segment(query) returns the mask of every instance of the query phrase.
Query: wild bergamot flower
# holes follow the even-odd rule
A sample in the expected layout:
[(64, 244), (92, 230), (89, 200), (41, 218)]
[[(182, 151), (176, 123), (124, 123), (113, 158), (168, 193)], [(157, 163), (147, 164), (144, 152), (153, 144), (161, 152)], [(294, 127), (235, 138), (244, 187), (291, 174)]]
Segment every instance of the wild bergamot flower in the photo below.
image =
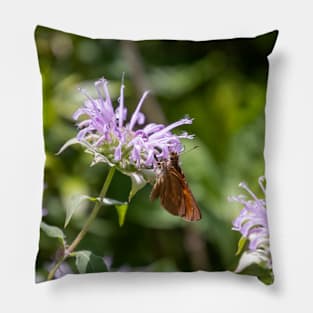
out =
[[(241, 195), (229, 199), (240, 203), (244, 206), (238, 217), (234, 220), (232, 229), (241, 233), (242, 237), (241, 242), (248, 241), (247, 249), (242, 255), (237, 268), (235, 272), (240, 272), (253, 263), (255, 263), (266, 269), (272, 270), (272, 264), (269, 241), (269, 232), (267, 219), (266, 204), (265, 199), (259, 199), (249, 188), (245, 183), (240, 183), (239, 186), (247, 191), (251, 196), (253, 200), (246, 200), (245, 196)], [(263, 184), (264, 177), (259, 177), (259, 183), (260, 187), (265, 195), (265, 188)], [(239, 254), (245, 245), (239, 245)]]
[(147, 170), (151, 170), (156, 166), (158, 161), (168, 158), (169, 154), (173, 152), (180, 154), (183, 149), (181, 138), (190, 139), (194, 137), (185, 132), (178, 135), (171, 132), (174, 128), (192, 123), (192, 119), (188, 118), (181, 119), (167, 126), (160, 124), (151, 123), (144, 125), (145, 121), (145, 116), (141, 111), (142, 106), (149, 92), (145, 91), (140, 99), (136, 108), (128, 122), (127, 119), (128, 112), (124, 102), (124, 84), (122, 80), (117, 106), (114, 108), (109, 92), (107, 79), (101, 78), (94, 83), (97, 94), (97, 98), (91, 97), (85, 89), (79, 89), (86, 97), (84, 104), (72, 115), (75, 121), (81, 120), (77, 123), (79, 130), (77, 136), (71, 139), (61, 148), (60, 153), (71, 144), (79, 143), (84, 146), (88, 152), (93, 155), (93, 160), (92, 165), (96, 163), (103, 162), (115, 167), (123, 173), (127, 175), (131, 176), (133, 183), (144, 185), (144, 176)]

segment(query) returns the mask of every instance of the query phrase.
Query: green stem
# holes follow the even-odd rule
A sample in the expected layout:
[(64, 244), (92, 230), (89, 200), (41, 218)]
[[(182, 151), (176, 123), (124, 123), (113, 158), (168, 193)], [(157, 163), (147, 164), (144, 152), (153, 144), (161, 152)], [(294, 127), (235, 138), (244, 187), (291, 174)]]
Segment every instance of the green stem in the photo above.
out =
[[(97, 201), (90, 215), (86, 221), (83, 227), (79, 233), (71, 244), (66, 250), (64, 255), (54, 266), (50, 271), (48, 275), (47, 280), (51, 280), (54, 276), (56, 271), (59, 267), (66, 259), (75, 249), (80, 242), (84, 237), (88, 231), (91, 224), (97, 215), (100, 209), (101, 205), (101, 201)], [(104, 198), (107, 192), (115, 172), (115, 167), (111, 167), (109, 172), (107, 176), (99, 196), (100, 199)]]

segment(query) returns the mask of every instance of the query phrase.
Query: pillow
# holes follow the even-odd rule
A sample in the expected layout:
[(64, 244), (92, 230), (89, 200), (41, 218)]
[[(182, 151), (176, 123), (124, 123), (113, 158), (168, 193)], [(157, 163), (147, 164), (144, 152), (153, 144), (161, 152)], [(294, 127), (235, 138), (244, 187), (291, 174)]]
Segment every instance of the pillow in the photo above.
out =
[(39, 248), (36, 263), (36, 282), (51, 280), (72, 273), (115, 272), (229, 271), (256, 276), (267, 285), (273, 283), (273, 276), (266, 208), (264, 166), (265, 99), (269, 64), (267, 58), (274, 46), (279, 31), (273, 31), (254, 38), (243, 38), (210, 41), (158, 40), (131, 41), (102, 39), (93, 39), (38, 26), (35, 35), (43, 87), (43, 126), (46, 158), (45, 162)]

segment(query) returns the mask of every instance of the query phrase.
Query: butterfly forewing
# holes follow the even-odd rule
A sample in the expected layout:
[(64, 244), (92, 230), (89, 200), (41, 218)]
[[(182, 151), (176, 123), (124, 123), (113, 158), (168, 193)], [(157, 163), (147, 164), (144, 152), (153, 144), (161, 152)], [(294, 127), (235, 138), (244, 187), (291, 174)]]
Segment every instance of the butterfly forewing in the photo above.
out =
[(201, 214), (183, 173), (178, 163), (178, 154), (172, 154), (170, 160), (161, 163), (160, 170), (150, 196), (150, 199), (153, 200), (160, 197), (162, 206), (173, 215), (181, 216), (183, 218), (188, 221), (195, 221), (201, 219)]
[(175, 215), (184, 216), (185, 212), (185, 209), (183, 195), (183, 190), (181, 184), (180, 179), (175, 170), (171, 169), (166, 172), (164, 179), (164, 185), (163, 183), (164, 189), (160, 195), (161, 203), (165, 209), (167, 209), (171, 213)]

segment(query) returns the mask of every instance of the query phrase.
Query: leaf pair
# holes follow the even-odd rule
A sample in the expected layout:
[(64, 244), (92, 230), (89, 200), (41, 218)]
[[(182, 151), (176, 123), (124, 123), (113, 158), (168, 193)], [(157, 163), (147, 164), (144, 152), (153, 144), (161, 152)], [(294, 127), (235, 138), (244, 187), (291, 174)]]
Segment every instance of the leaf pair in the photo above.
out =
[(121, 202), (117, 200), (108, 198), (91, 197), (86, 195), (81, 195), (73, 198), (72, 205), (69, 205), (66, 209), (66, 215), (64, 228), (65, 226), (66, 228), (76, 210), (80, 208), (83, 202), (83, 201), (87, 200), (93, 202), (99, 202), (103, 205), (110, 206), (114, 206), (117, 210), (119, 221), (119, 226), (123, 226), (125, 219), (126, 214), (128, 207), (128, 203), (126, 202)]
[[(103, 258), (94, 254), (90, 251), (86, 250), (76, 251), (71, 253), (68, 257), (75, 257), (75, 264), (79, 273), (87, 273), (104, 272), (108, 272), (108, 269), (105, 263)], [(61, 229), (55, 226), (49, 225), (44, 222), (41, 222), (41, 230), (49, 237), (58, 239), (62, 244), (63, 248), (65, 248), (65, 235)]]
[(76, 257), (75, 264), (80, 274), (81, 273), (91, 273), (104, 272), (108, 272), (108, 270), (103, 258), (99, 256), (95, 255), (90, 251), (86, 250), (81, 250), (83, 251), (77, 251), (72, 253), (71, 256), (72, 256)]

